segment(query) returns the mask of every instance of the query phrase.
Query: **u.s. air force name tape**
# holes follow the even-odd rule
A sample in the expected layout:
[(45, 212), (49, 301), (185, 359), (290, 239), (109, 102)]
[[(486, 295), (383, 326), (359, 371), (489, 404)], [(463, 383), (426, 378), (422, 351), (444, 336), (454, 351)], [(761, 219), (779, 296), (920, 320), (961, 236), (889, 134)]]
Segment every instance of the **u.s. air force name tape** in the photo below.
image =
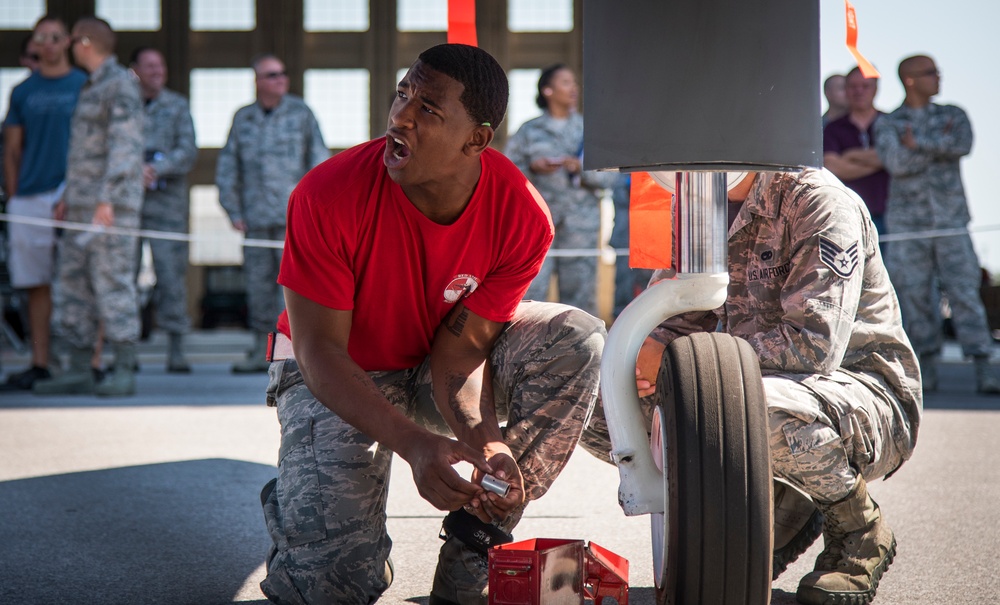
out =
[[(216, 239), (213, 234), (200, 235), (156, 230), (113, 227), (67, 221), (22, 216), (0, 213), (0, 221), (60, 228), (70, 230), (133, 236), (152, 239), (161, 239), (179, 241), (210, 241)], [(1000, 230), (1000, 225), (988, 225), (971, 228), (955, 228), (885, 234), (880, 236), (880, 243), (919, 239), (926, 239), (958, 236), (975, 233), (991, 232)], [(590, 249), (550, 249), (548, 253), (549, 257), (599, 257), (608, 255), (619, 256), (628, 256), (629, 249), (601, 248)], [(255, 247), (281, 249), (284, 245), (283, 240), (270, 240), (251, 238), (244, 238), (241, 243), (243, 247)]]

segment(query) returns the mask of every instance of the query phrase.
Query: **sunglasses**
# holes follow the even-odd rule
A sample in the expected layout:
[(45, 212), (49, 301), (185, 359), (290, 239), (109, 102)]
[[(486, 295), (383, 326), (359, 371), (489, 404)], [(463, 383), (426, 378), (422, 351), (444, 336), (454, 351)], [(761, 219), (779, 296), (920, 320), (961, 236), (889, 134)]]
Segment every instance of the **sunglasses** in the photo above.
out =
[(32, 36), (32, 41), (38, 44), (55, 43), (61, 42), (63, 40), (67, 37), (65, 34), (55, 33), (49, 34), (37, 33)]
[(273, 79), (284, 78), (288, 76), (287, 71), (273, 71), (260, 74), (258, 78), (267, 79)]

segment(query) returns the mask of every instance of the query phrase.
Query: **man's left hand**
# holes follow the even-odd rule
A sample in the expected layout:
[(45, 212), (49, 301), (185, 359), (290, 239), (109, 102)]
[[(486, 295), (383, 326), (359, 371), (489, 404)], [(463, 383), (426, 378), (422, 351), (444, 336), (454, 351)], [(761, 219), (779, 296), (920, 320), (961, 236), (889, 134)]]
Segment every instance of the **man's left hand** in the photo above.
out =
[(156, 181), (158, 176), (156, 171), (151, 164), (143, 164), (143, 177), (144, 187), (147, 189), (152, 189), (154, 184)]
[(91, 224), (109, 227), (114, 225), (114, 213), (112, 204), (108, 202), (99, 202), (96, 207), (94, 215)]
[[(484, 490), (472, 499), (469, 505), (472, 513), (484, 522), (503, 521), (519, 506), (523, 504), (525, 499), (525, 492), (523, 480), (520, 470), (509, 448), (503, 442), (489, 443), (484, 449), (488, 464), (494, 469), (493, 476), (510, 484), (510, 489), (506, 497)], [(477, 484), (481, 482), (483, 474), (477, 469), (473, 474), (473, 481)]]

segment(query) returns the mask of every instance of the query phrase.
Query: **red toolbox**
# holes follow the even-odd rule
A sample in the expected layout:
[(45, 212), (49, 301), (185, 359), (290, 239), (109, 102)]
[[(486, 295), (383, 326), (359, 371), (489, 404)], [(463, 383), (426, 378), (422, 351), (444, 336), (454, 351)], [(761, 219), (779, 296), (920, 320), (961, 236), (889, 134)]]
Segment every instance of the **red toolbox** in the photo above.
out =
[(496, 546), (489, 551), (489, 605), (583, 605), (585, 597), (600, 605), (606, 596), (615, 598), (619, 605), (627, 605), (628, 561), (595, 543), (585, 546), (582, 540), (538, 538)]

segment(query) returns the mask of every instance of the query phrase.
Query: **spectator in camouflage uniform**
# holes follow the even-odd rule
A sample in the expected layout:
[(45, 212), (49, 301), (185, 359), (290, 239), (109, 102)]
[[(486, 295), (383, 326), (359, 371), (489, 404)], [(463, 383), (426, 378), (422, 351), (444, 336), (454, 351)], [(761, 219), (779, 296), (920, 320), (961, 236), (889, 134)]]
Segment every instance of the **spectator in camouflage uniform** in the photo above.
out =
[(897, 71), (907, 93), (902, 106), (876, 123), (876, 149), (891, 178), (886, 216), (887, 227), (891, 233), (918, 233), (915, 237), (894, 241), (888, 249), (886, 262), (899, 297), (906, 330), (920, 359), (924, 390), (934, 390), (937, 386), (936, 360), (942, 345), (940, 307), (942, 290), (947, 297), (956, 334), (965, 355), (974, 358), (978, 392), (1000, 394), (1000, 377), (989, 361), (992, 339), (980, 292), (981, 268), (969, 233), (940, 237), (921, 236), (918, 232), (942, 229), (966, 229), (971, 218), (961, 178), (960, 160), (971, 152), (973, 140), (971, 125), (965, 112), (956, 106), (935, 104), (930, 100), (939, 93), (940, 74), (932, 58), (919, 55), (902, 60)]
[[(543, 111), (542, 115), (523, 124), (507, 143), (505, 153), (536, 187), (550, 208), (555, 229), (554, 249), (579, 249), (594, 251), (598, 250), (601, 218), (599, 190), (613, 188), (619, 176), (614, 172), (582, 171), (583, 117), (577, 112), (578, 88), (573, 71), (563, 64), (557, 64), (543, 70), (538, 82), (537, 104)], [(531, 300), (546, 300), (552, 275), (558, 276), (558, 301), (596, 314), (597, 260), (596, 256), (548, 257), (525, 296)]]
[[(277, 478), (261, 492), (265, 518), (273, 543), (262, 588), (274, 603), (366, 604), (376, 601), (392, 580), (385, 516), (391, 458), (395, 452), (409, 463), (419, 493), (438, 509), (449, 511), (429, 603), (487, 603), (487, 546), (507, 541), (527, 502), (542, 497), (568, 461), (595, 402), (604, 330), (602, 321), (566, 305), (520, 300), (552, 241), (552, 225), (540, 196), (511, 162), (489, 146), (507, 108), (507, 79), (502, 67), (482, 49), (449, 43), (424, 51), (398, 85), (385, 137), (347, 150), (308, 173), (291, 197), (281, 276), (289, 308), (278, 324), (281, 332), (267, 392), (282, 428)], [(512, 484), (508, 496), (487, 493), (479, 484), (488, 472)], [(475, 466), (470, 480), (463, 479), (451, 466), (463, 460)]]
[[(220, 203), (227, 213), (234, 227), (249, 239), (282, 240), (285, 234), (285, 218), (288, 198), (297, 183), (310, 169), (329, 157), (316, 118), (300, 97), (288, 94), (289, 80), (284, 64), (274, 55), (257, 56), (251, 63), (255, 72), (257, 101), (236, 111), (227, 141), (218, 158), (216, 177)], [(274, 329), (274, 320), (285, 306), (276, 282), (281, 256), (281, 249), (244, 246), (244, 273), (250, 327), (254, 335), (253, 346), (244, 360), (233, 365), (233, 372), (267, 372), (265, 357), (267, 334)]]
[[(81, 18), (73, 27), (71, 48), (77, 63), (91, 74), (81, 92), (72, 118), (65, 195), (57, 212), (67, 220), (106, 227), (139, 228), (142, 199), (142, 106), (135, 78), (114, 58), (115, 35), (106, 21), (94, 17)], [(70, 351), (70, 367), (63, 375), (34, 384), (35, 393), (95, 393), (107, 396), (131, 395), (135, 390), (136, 346), (140, 332), (135, 274), (139, 247), (134, 235), (69, 231), (60, 239), (58, 277), (62, 293), (60, 314)], [(114, 352), (114, 372), (95, 386), (90, 363), (100, 323)]]
[[(193, 166), (197, 152), (192, 118), (187, 100), (179, 94), (166, 88), (167, 70), (163, 55), (157, 49), (140, 47), (133, 52), (130, 64), (137, 77), (145, 104), (144, 135), (145, 143), (143, 173), (145, 195), (142, 211), (142, 228), (185, 234), (189, 231), (189, 191), (186, 176)], [(169, 340), (166, 367), (168, 372), (187, 373), (192, 370), (183, 355), (182, 340), (190, 328), (186, 275), (189, 262), (189, 245), (187, 241), (149, 238), (156, 281), (153, 294), (156, 325), (168, 333)]]
[[(815, 570), (801, 580), (797, 597), (802, 604), (868, 603), (895, 552), (895, 539), (877, 505), (868, 494), (866, 483), (895, 471), (913, 453), (922, 407), (917, 360), (902, 327), (898, 304), (878, 249), (876, 231), (862, 200), (826, 170), (805, 169), (800, 173), (752, 173), (730, 192), (729, 285), (726, 305), (713, 311), (683, 314), (667, 320), (646, 339), (637, 359), (637, 385), (647, 419), (651, 420), (656, 379), (665, 345), (675, 338), (698, 331), (721, 330), (747, 340), (759, 357), (768, 409), (773, 472), (810, 496), (824, 516), (826, 548), (817, 560)], [(580, 444), (605, 461), (611, 447), (600, 402)], [(791, 552), (775, 553), (778, 572), (810, 545), (797, 539)]]

